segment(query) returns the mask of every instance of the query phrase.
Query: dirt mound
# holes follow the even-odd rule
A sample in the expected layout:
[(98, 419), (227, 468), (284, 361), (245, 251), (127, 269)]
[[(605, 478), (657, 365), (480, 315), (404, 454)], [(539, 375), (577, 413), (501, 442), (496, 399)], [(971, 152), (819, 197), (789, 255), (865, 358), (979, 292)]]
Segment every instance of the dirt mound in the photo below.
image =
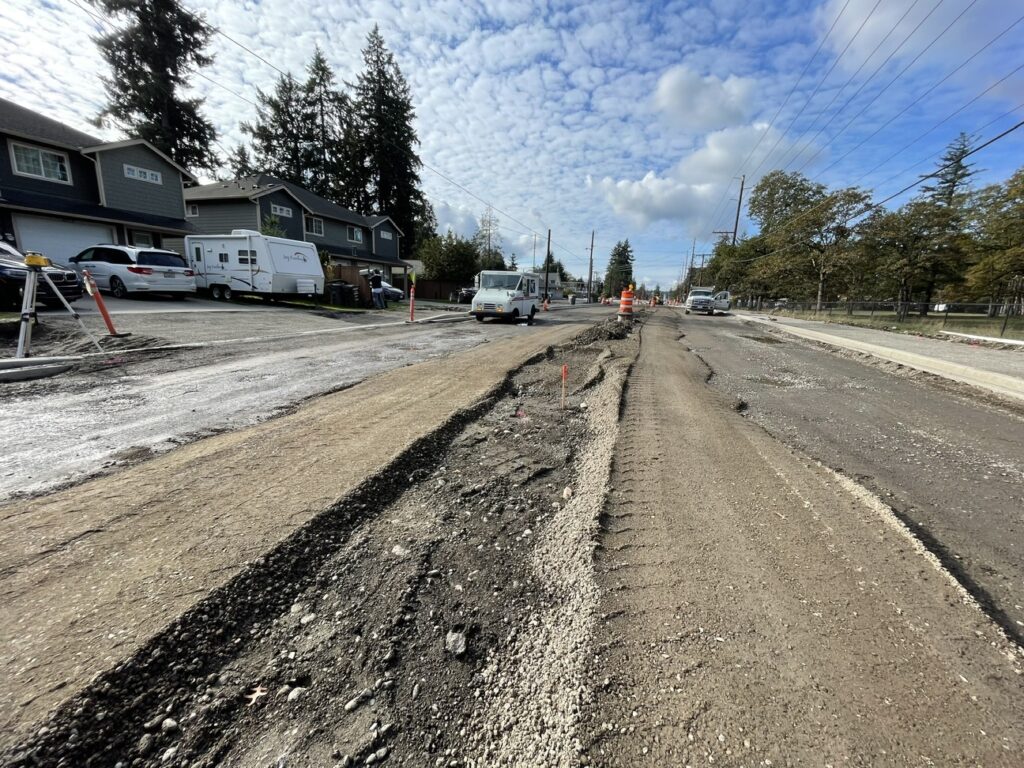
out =
[[(609, 367), (609, 351), (570, 345), (538, 358), (511, 377), (501, 396), (417, 444), (377, 477), (306, 526), (174, 624), (127, 663), (98, 677), (89, 689), (63, 709), (29, 742), (7, 753), (5, 764), (164, 766), (369, 765), (385, 760), (416, 765), (486, 763), (493, 750), (559, 764), (576, 754), (572, 738), (595, 596), (591, 576), (591, 549), (614, 432), (620, 377), (572, 396), (562, 410), (561, 366), (570, 365), (570, 394), (599, 357)], [(523, 721), (514, 715), (522, 707), (531, 714)], [(553, 695), (534, 695), (538, 685)]]
[(624, 339), (628, 337), (631, 331), (631, 325), (624, 323), (620, 323), (611, 318), (593, 326), (582, 333), (574, 339), (573, 344), (574, 348), (581, 348), (598, 342)]

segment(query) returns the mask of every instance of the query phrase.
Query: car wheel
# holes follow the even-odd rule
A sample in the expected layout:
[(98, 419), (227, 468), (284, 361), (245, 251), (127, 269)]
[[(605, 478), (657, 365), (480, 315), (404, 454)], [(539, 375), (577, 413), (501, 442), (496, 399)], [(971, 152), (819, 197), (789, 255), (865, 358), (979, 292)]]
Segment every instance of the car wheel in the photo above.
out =
[(222, 291), (222, 296), (225, 301), (232, 301), (233, 297), (233, 293), (232, 289), (228, 286), (223, 286)]
[(512, 314), (511, 321), (513, 324), (517, 324), (520, 319), (520, 314), (518, 309), (514, 309)]
[(484, 321), (484, 317), (481, 315), (476, 315), (476, 318), (478, 322), (482, 322)]
[(684, 309), (684, 314), (690, 314), (690, 310), (688, 309)]
[(531, 306), (531, 310), (527, 318), (527, 325), (530, 326), (534, 325), (536, 312), (536, 306), (532, 307)]
[(222, 300), (222, 289), (220, 285), (214, 285), (210, 287), (210, 294), (212, 299), (217, 300)]
[(111, 293), (115, 298), (122, 299), (128, 296), (128, 292), (126, 287), (121, 279), (115, 276), (110, 278), (110, 287)]

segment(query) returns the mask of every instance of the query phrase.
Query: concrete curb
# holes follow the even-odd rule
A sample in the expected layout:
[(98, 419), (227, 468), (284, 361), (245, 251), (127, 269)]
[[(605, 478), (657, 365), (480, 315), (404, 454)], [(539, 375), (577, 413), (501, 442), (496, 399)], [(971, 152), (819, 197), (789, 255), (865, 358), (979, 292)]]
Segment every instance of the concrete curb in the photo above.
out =
[(1024, 346), (1024, 341), (1013, 339), (983, 336), (943, 330), (940, 333), (948, 336), (997, 344), (1012, 346)]
[(798, 337), (861, 353), (972, 386), (990, 391), (1012, 399), (1024, 401), (1024, 380), (1009, 375), (986, 371), (918, 354), (839, 337), (816, 331), (790, 326), (761, 317), (746, 315), (739, 319), (767, 325)]

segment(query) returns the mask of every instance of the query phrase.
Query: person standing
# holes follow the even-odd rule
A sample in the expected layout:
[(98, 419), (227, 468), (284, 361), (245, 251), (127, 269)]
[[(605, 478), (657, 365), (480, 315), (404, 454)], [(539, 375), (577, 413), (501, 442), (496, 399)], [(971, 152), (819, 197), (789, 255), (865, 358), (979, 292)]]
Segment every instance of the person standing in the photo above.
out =
[(371, 275), (369, 279), (374, 307), (378, 309), (385, 309), (383, 291), (382, 278), (379, 270), (375, 270)]

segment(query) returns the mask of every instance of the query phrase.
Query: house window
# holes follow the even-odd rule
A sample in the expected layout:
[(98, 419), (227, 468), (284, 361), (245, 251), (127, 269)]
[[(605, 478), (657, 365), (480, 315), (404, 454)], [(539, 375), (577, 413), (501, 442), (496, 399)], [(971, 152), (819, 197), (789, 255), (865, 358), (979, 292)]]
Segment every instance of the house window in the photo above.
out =
[(187, 217), (197, 217), (199, 214), (199, 209), (197, 204), (189, 204), (187, 207)]
[(381, 240), (392, 240), (393, 237), (391, 232), (383, 229), (380, 233)]
[(363, 243), (362, 231), (360, 228), (353, 226), (347, 226), (347, 237), (350, 242)]
[(124, 175), (126, 178), (138, 180), (156, 184), (162, 184), (162, 175), (160, 172), (151, 170), (128, 164), (123, 164)]
[(67, 154), (12, 142), (11, 150), (14, 172), (19, 175), (32, 177), (65, 184), (71, 184), (70, 168)]
[(293, 213), (292, 208), (272, 203), (271, 204), (271, 215), (287, 218), (292, 218)]
[(143, 232), (138, 232), (132, 231), (132, 238), (133, 244), (137, 247), (153, 247), (153, 242), (151, 233)]
[(307, 215), (304, 217), (305, 223), (305, 229), (306, 233), (322, 237), (324, 234), (324, 227), (322, 219)]

